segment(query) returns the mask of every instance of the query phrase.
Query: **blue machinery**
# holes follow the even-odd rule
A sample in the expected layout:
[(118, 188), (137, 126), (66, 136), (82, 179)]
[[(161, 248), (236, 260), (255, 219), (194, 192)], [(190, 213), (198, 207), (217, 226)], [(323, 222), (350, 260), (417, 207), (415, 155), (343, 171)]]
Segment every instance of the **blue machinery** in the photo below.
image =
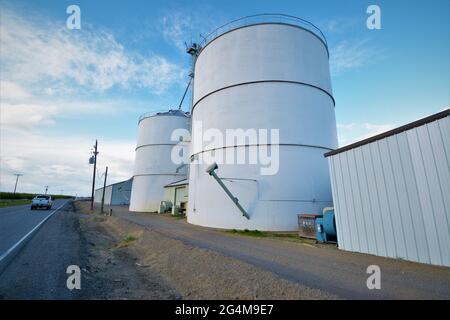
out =
[(332, 208), (325, 208), (323, 212), (323, 216), (315, 219), (316, 229), (316, 240), (323, 243), (326, 242), (337, 242), (337, 236), (335, 220), (334, 209)]

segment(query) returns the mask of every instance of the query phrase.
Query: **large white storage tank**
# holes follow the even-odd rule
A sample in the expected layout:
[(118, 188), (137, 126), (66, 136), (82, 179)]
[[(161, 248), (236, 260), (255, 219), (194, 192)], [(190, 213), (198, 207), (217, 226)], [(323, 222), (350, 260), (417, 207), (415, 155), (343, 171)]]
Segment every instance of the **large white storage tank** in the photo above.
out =
[(214, 32), (214, 37), (205, 44), (198, 55), (195, 66), (194, 91), (192, 115), (193, 126), (192, 139), (192, 161), (210, 155), (217, 157), (232, 149), (255, 153), (264, 145), (271, 144), (270, 135), (268, 141), (260, 140), (255, 144), (235, 141), (196, 143), (199, 138), (194, 123), (201, 123), (203, 134), (210, 129), (217, 129), (226, 137), (226, 129), (279, 129), (279, 142), (271, 146), (279, 149), (279, 160), (277, 173), (273, 175), (261, 175), (260, 164), (219, 164), (217, 174), (249, 214), (250, 219), (246, 219), (215, 180), (205, 172), (208, 164), (194, 162), (190, 165), (188, 223), (217, 228), (254, 229), (272, 231), (292, 231), (298, 228), (297, 213), (320, 213), (323, 208), (332, 204), (331, 188), (327, 163), (322, 155), (337, 147), (337, 141), (334, 102), (331, 89), (328, 50), (325, 39), (320, 30), (300, 19), (278, 17), (261, 21), (248, 23), (239, 20), (240, 26)]
[(130, 202), (130, 211), (145, 212), (157, 212), (164, 195), (164, 186), (173, 182), (187, 178), (187, 168), (173, 162), (171, 156), (173, 147), (180, 141), (172, 141), (172, 133), (177, 129), (181, 129), (190, 130), (190, 118), (189, 114), (179, 110), (168, 110), (170, 111), (146, 115), (142, 116), (139, 121), (138, 136), (133, 181)]

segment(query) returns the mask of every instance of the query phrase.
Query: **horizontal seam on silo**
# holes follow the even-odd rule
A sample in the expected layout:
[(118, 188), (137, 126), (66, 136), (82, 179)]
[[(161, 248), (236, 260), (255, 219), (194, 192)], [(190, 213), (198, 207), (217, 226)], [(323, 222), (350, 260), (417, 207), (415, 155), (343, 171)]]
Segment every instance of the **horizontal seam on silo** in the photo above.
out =
[(260, 190), (259, 181), (256, 179), (241, 178), (223, 177), (219, 177), (223, 180), (226, 180), (232, 182), (234, 181), (232, 180), (241, 181), (251, 181), (256, 183), (257, 187), (257, 199), (258, 201), (267, 202), (302, 202), (321, 203), (329, 203), (333, 201), (331, 200), (310, 199), (267, 199), (261, 198), (260, 194), (261, 194)]
[[(179, 144), (167, 144), (161, 143), (163, 144), (148, 144), (137, 146), (135, 149), (135, 151), (143, 147), (159, 146), (176, 146)], [(184, 142), (186, 142), (185, 140)]]
[(275, 22), (263, 22), (261, 23), (256, 23), (243, 26), (232, 29), (225, 32), (210, 40), (201, 50), (199, 56), (203, 51), (206, 48), (213, 42), (223, 36), (234, 31), (250, 27), (264, 25), (282, 25), (297, 28), (305, 31), (311, 34), (319, 40), (325, 47), (327, 54), (328, 58), (330, 57), (329, 52), (328, 45), (316, 34), (314, 32), (303, 27), (287, 23)]
[(192, 154), (192, 157), (201, 153), (213, 151), (221, 149), (233, 148), (242, 147), (250, 147), (269, 146), (275, 145), (280, 146), (285, 146), (304, 147), (316, 148), (320, 149), (333, 150), (330, 148), (312, 145), (298, 144), (244, 144), (244, 145), (224, 146), (219, 147), (200, 151), (196, 153)]
[(133, 175), (133, 177), (148, 176), (186, 176), (186, 174), (178, 173), (151, 173), (147, 174), (137, 174)]
[(189, 114), (185, 115), (167, 114), (159, 115), (161, 114), (153, 114), (155, 115), (150, 115), (142, 118), (138, 120), (138, 125), (139, 125), (141, 121), (151, 118), (158, 117), (178, 117), (190, 119), (190, 115)]
[(297, 199), (258, 199), (258, 201), (265, 202), (301, 202), (320, 203), (329, 203), (333, 201), (331, 200), (315, 200)]
[(203, 100), (209, 96), (220, 91), (235, 87), (254, 84), (265, 83), (286, 83), (302, 85), (314, 88), (319, 90), (323, 92), (328, 95), (331, 99), (333, 103), (333, 106), (335, 106), (335, 100), (333, 96), (329, 92), (324, 89), (312, 84), (297, 81), (283, 80), (258, 80), (254, 81), (244, 82), (227, 86), (217, 89), (206, 94), (196, 101), (192, 108), (192, 113), (193, 113), (196, 106)]

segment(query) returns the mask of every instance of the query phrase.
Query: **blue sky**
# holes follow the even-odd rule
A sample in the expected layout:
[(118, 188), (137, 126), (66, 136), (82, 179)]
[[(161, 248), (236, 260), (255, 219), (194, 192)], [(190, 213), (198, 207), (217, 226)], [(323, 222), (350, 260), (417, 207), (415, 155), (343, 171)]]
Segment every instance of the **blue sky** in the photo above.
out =
[[(336, 101), (336, 114), (340, 144), (344, 145), (439, 111), (450, 106), (450, 1), (262, 1), (61, 1), (1, 1), (0, 73), (1, 87), (1, 173), (0, 190), (5, 191), (13, 189), (15, 172), (25, 173), (19, 184), (19, 191), (40, 192), (44, 185), (50, 185), (50, 192), (88, 194), (91, 168), (87, 163), (90, 147), (98, 137), (100, 145), (99, 165), (102, 173), (105, 164), (110, 165), (111, 183), (132, 176), (138, 116), (145, 112), (177, 106), (187, 82), (190, 58), (184, 51), (184, 41), (199, 41), (199, 34), (206, 34), (215, 27), (236, 18), (257, 13), (283, 13), (307, 19), (321, 28), (329, 43), (333, 90)], [(82, 30), (68, 30), (65, 26), (67, 17), (66, 8), (72, 4), (80, 5)], [(381, 9), (382, 30), (366, 29), (367, 6), (376, 3)]]

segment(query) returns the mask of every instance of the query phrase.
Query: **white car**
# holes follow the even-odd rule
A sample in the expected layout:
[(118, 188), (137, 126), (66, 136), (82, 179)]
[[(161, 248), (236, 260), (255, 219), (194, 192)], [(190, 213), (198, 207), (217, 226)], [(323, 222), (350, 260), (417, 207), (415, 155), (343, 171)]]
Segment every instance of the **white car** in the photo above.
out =
[(47, 210), (51, 209), (53, 201), (50, 195), (37, 195), (36, 197), (32, 199), (31, 207), (31, 211), (32, 210), (39, 208), (46, 208)]

